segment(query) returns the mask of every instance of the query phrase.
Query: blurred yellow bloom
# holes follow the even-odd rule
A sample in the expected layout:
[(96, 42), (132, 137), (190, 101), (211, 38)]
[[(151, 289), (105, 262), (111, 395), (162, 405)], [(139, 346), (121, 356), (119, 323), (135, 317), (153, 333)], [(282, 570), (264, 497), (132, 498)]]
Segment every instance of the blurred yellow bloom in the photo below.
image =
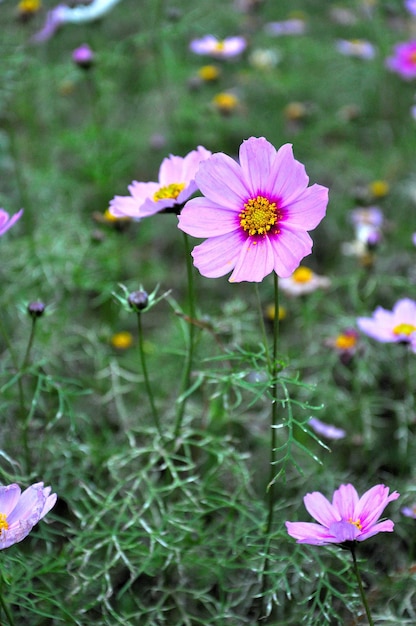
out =
[(227, 92), (222, 92), (215, 95), (212, 101), (214, 105), (221, 113), (225, 114), (229, 114), (233, 112), (239, 105), (239, 101), (237, 97), (231, 93)]
[(323, 289), (328, 288), (331, 284), (329, 277), (317, 275), (309, 268), (305, 266), (299, 266), (289, 278), (280, 278), (279, 285), (284, 292), (291, 296), (299, 296), (311, 293), (318, 289)]
[[(267, 320), (274, 321), (275, 317), (275, 306), (272, 302), (272, 304), (267, 305), (265, 311), (265, 316)], [(287, 315), (287, 311), (284, 307), (279, 305), (278, 310), (279, 310), (279, 314), (278, 318), (280, 322), (281, 321), (285, 319)]]
[(20, 18), (29, 18), (33, 15), (38, 12), (41, 7), (41, 3), (40, 0), (20, 0), (17, 7), (18, 14)]
[(355, 332), (349, 331), (351, 332), (346, 332), (339, 335), (335, 338), (334, 343), (334, 347), (339, 350), (345, 351), (346, 350), (350, 350), (356, 347), (358, 340), (358, 334)]
[(127, 349), (131, 347), (133, 343), (133, 337), (131, 333), (127, 331), (122, 331), (115, 334), (111, 337), (111, 345), (115, 348), (120, 349), (118, 350), (123, 350)]
[(390, 187), (389, 189), (389, 185), (386, 181), (382, 180), (375, 180), (369, 184), (369, 190), (373, 197), (376, 198), (380, 198), (385, 196), (389, 193)]
[(220, 75), (220, 70), (217, 66), (213, 65), (205, 65), (200, 67), (198, 71), (198, 76), (204, 81), (209, 82), (214, 81), (218, 79)]
[(284, 114), (287, 119), (292, 121), (301, 119), (306, 116), (307, 111), (306, 107), (303, 103), (294, 101), (289, 103), (284, 109)]

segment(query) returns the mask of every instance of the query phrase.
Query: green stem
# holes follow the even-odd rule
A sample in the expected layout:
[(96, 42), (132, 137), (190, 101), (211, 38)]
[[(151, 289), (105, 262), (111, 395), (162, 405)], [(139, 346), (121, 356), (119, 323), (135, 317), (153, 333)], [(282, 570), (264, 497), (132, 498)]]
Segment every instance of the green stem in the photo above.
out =
[(154, 398), (148, 374), (143, 338), (142, 325), (141, 312), (137, 310), (138, 328), (138, 340), (139, 350), (144, 381), (149, 402), (152, 413), (153, 419), (161, 439), (163, 439), (163, 436), (158, 413), (155, 405)]
[(271, 420), (270, 451), (270, 467), (269, 482), (267, 487), (268, 493), (268, 513), (265, 534), (266, 545), (265, 548), (265, 557), (262, 576), (263, 614), (260, 618), (259, 623), (262, 623), (263, 616), (266, 615), (266, 610), (267, 600), (265, 596), (266, 586), (266, 579), (269, 562), (269, 549), (270, 535), (274, 520), (275, 485), (274, 481), (276, 460), (276, 434), (278, 398), (278, 385), (277, 381), (278, 363), (279, 314), (278, 316), (279, 306), (278, 276), (274, 273), (274, 298), (275, 312), (273, 330), (273, 336), (272, 357), (269, 363), (269, 368), (270, 378), (272, 382), (272, 397)]
[(3, 596), (4, 579), (3, 574), (0, 574), (0, 606), (4, 613), (6, 617), (8, 625), (11, 626), (15, 626), (15, 623), (11, 612), (10, 609)]
[(32, 324), (29, 338), (27, 346), (25, 355), (20, 369), (21, 369), (22, 373), (27, 366), (29, 362), (30, 357), (30, 353), (33, 345), (35, 334), (36, 323), (37, 317), (33, 315), (32, 320)]
[(369, 626), (374, 626), (374, 623), (371, 614), (363, 586), (362, 579), (359, 571), (355, 553), (355, 546), (350, 547), (353, 561), (353, 569), (358, 583), (361, 599), (366, 612), (367, 617)]
[(188, 342), (181, 388), (181, 398), (177, 411), (174, 435), (175, 440), (179, 435), (181, 428), (186, 405), (187, 397), (186, 392), (190, 387), (192, 367), (194, 353), (195, 337), (195, 326), (194, 321), (196, 317), (196, 312), (195, 301), (196, 303), (193, 267), (191, 258), (189, 238), (187, 234), (183, 232), (184, 238), (185, 255), (186, 261), (187, 277), (188, 299), (188, 313), (190, 319), (188, 325)]

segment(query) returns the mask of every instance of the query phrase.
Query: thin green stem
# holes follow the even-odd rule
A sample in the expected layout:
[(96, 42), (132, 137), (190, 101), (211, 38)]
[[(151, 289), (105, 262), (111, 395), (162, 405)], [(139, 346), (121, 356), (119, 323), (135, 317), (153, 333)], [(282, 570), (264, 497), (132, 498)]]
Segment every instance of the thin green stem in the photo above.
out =
[(187, 273), (188, 307), (189, 322), (188, 325), (188, 339), (186, 355), (182, 380), (180, 400), (177, 411), (174, 435), (175, 440), (179, 436), (181, 428), (187, 400), (188, 397), (186, 393), (190, 386), (195, 344), (195, 326), (194, 322), (196, 315), (196, 304), (193, 265), (191, 259), (189, 238), (187, 234), (183, 232), (184, 238), (185, 256)]
[(372, 618), (369, 606), (367, 600), (366, 595), (364, 590), (361, 576), (359, 571), (355, 553), (355, 546), (350, 547), (353, 561), (353, 569), (358, 583), (361, 599), (366, 612), (367, 617), (369, 626), (374, 626), (374, 622)]
[(0, 577), (0, 606), (4, 613), (7, 620), (7, 623), (11, 626), (15, 626), (14, 618), (13, 617), (10, 609), (8, 605), (3, 596), (4, 580), (3, 574), (1, 572)]
[(27, 366), (29, 362), (30, 357), (30, 353), (33, 345), (35, 334), (37, 316), (33, 316), (32, 319), (32, 324), (29, 338), (27, 346), (25, 355), (20, 368), (22, 372)]
[(162, 440), (163, 436), (158, 413), (155, 405), (153, 392), (151, 387), (147, 368), (146, 357), (144, 348), (143, 335), (141, 313), (140, 311), (137, 311), (138, 329), (138, 341), (139, 351), (141, 363), (145, 386), (154, 422)]
[(273, 526), (274, 518), (275, 488), (274, 477), (275, 479), (276, 451), (276, 434), (278, 398), (278, 385), (277, 381), (278, 365), (279, 314), (279, 303), (278, 276), (274, 272), (274, 300), (275, 312), (273, 330), (273, 337), (272, 356), (269, 362), (269, 372), (272, 383), (271, 431), (270, 436), (270, 469), (269, 480), (267, 488), (268, 492), (268, 513), (265, 534), (265, 557), (262, 578), (263, 610), (263, 616), (260, 617), (260, 623), (266, 613), (267, 598), (265, 597), (267, 572), (269, 564), (269, 552), (270, 534)]

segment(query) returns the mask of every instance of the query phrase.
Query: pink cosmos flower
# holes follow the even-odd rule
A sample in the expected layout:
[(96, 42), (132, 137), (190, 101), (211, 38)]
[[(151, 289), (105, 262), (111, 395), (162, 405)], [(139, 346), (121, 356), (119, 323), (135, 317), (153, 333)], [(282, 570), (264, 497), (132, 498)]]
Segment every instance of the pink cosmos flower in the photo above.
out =
[(287, 20), (267, 23), (264, 28), (265, 32), (269, 35), (275, 36), (294, 35), (303, 35), (306, 30), (306, 25), (305, 20), (298, 18), (295, 18)]
[(400, 43), (394, 47), (394, 55), (386, 59), (386, 65), (389, 69), (398, 74), (405, 80), (411, 80), (416, 78), (416, 41), (412, 41), (408, 42)]
[(180, 206), (194, 194), (198, 188), (195, 182), (195, 175), (200, 163), (212, 154), (201, 145), (183, 157), (171, 155), (163, 160), (159, 170), (159, 177), (158, 182), (141, 182), (133, 181), (128, 187), (131, 196), (115, 196), (109, 207), (110, 212), (115, 218), (128, 217), (138, 219), (152, 215), (163, 210)]
[(57, 495), (51, 493), (51, 487), (44, 487), (43, 481), (30, 486), (22, 494), (20, 487), (16, 484), (0, 487), (0, 550), (8, 547), (23, 540), (37, 523), (48, 513), (55, 504), (57, 499)]
[(407, 298), (398, 301), (394, 306), (391, 312), (379, 306), (374, 312), (372, 317), (361, 317), (357, 318), (357, 323), (359, 328), (363, 333), (376, 340), (383, 343), (394, 342), (399, 343), (403, 342), (412, 344), (416, 336), (416, 301)]
[(292, 145), (286, 144), (277, 151), (265, 138), (251, 138), (242, 143), (239, 154), (240, 164), (222, 153), (215, 154), (201, 164), (196, 177), (196, 184), (205, 196), (188, 201), (179, 217), (179, 228), (195, 237), (209, 237), (206, 241), (195, 247), (192, 253), (195, 265), (202, 275), (212, 278), (222, 276), (233, 270), (229, 281), (234, 282), (247, 281), (258, 282), (274, 270), (281, 278), (290, 276), (305, 255), (311, 254), (312, 240), (307, 231), (315, 228), (325, 215), (328, 198), (328, 189), (316, 184), (308, 187), (309, 179), (302, 164), (293, 158)]
[(94, 53), (89, 45), (85, 43), (73, 50), (72, 54), (72, 58), (75, 64), (84, 69), (89, 69), (94, 62)]
[(381, 484), (373, 487), (359, 497), (353, 485), (347, 484), (339, 487), (333, 494), (332, 503), (327, 500), (324, 495), (319, 492), (308, 493), (304, 498), (305, 509), (320, 523), (300, 522), (286, 522), (286, 527), (289, 535), (297, 540), (297, 543), (305, 543), (315, 545), (340, 544), (347, 541), (363, 541), (381, 532), (392, 532), (395, 524), (390, 520), (378, 521), (388, 503), (398, 498), (400, 494), (395, 491), (389, 495), (389, 488)]
[(369, 42), (365, 40), (357, 39), (353, 40), (349, 40), (339, 39), (336, 43), (336, 49), (342, 54), (346, 56), (352, 56), (366, 60), (370, 60), (374, 58), (376, 53), (375, 47)]
[(416, 16), (416, 0), (405, 0), (405, 7), (411, 14)]
[(323, 422), (317, 418), (311, 417), (308, 424), (317, 434), (332, 440), (336, 440), (344, 438), (346, 435), (346, 431), (337, 427), (334, 425)]
[(13, 226), (15, 222), (19, 220), (23, 213), (23, 209), (22, 209), (16, 213), (11, 217), (9, 215), (4, 209), (0, 209), (0, 236), (4, 234), (7, 231)]
[(219, 59), (232, 58), (238, 56), (245, 50), (247, 43), (244, 37), (238, 36), (230, 37), (220, 40), (212, 35), (207, 35), (199, 39), (192, 40), (189, 47), (192, 52), (199, 55), (208, 55)]

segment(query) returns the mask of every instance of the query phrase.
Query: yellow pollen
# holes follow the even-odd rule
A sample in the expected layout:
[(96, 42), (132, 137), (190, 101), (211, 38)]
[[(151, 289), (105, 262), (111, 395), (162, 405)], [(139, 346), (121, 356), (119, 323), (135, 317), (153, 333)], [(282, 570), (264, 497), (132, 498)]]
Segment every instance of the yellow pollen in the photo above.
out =
[(266, 235), (272, 230), (272, 234), (277, 234), (280, 232), (277, 226), (279, 219), (281, 219), (281, 214), (277, 207), (275, 202), (271, 202), (263, 196), (258, 195), (257, 197), (249, 199), (244, 205), (244, 208), (239, 215), (240, 220), (240, 224), (245, 231), (251, 236), (258, 235)]
[(357, 527), (358, 530), (362, 530), (362, 525), (360, 519), (358, 519), (355, 521), (351, 520), (353, 519), (351, 518), (347, 521)]
[(416, 64), (416, 52), (412, 52), (409, 56), (409, 60), (412, 64)]
[(335, 347), (341, 350), (346, 350), (351, 349), (355, 347), (357, 343), (357, 338), (355, 335), (351, 334), (340, 334), (335, 340)]
[(163, 186), (154, 194), (153, 199), (156, 202), (163, 199), (177, 199), (181, 192), (185, 187), (185, 183), (173, 183), (167, 186)]
[(313, 278), (314, 274), (312, 270), (304, 266), (299, 266), (294, 272), (292, 276), (293, 281), (297, 283), (302, 283), (302, 284), (310, 282)]
[(9, 526), (8, 524), (6, 515), (2, 513), (0, 513), (0, 535), (1, 535), (3, 531), (8, 530)]
[(393, 334), (398, 335), (404, 335), (408, 337), (414, 332), (416, 332), (416, 326), (411, 324), (405, 323), (401, 323), (399, 324), (393, 328)]
[(224, 41), (219, 41), (217, 42), (216, 42), (214, 47), (215, 51), (220, 52), (224, 51), (225, 45)]

